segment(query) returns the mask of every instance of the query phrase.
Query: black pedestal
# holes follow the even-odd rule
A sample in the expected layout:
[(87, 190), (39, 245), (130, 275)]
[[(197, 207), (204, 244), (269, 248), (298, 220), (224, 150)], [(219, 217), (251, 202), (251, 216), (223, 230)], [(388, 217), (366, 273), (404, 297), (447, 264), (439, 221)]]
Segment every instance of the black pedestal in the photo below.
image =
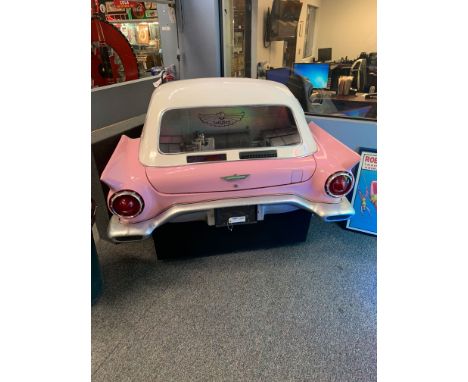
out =
[(184, 257), (206, 256), (239, 251), (274, 247), (305, 241), (307, 237), (311, 214), (302, 210), (274, 215), (266, 215), (265, 220), (254, 224), (236, 225), (231, 231), (226, 227), (218, 227), (208, 226), (206, 222), (170, 223), (164, 225), (154, 231), (153, 236), (157, 257), (166, 260)]

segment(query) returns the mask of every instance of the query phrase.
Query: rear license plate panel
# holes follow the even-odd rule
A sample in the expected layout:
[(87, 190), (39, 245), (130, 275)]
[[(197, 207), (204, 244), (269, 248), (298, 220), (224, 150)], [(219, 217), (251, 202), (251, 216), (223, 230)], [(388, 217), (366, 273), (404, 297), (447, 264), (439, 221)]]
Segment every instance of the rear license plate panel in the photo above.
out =
[(220, 227), (231, 225), (250, 224), (257, 222), (257, 205), (247, 206), (230, 207), (215, 209), (215, 226)]

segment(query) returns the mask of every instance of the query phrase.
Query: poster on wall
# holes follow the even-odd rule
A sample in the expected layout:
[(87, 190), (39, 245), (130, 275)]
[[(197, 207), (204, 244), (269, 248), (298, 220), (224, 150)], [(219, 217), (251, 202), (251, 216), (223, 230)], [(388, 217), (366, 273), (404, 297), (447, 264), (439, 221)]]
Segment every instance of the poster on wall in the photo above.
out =
[(370, 150), (361, 150), (361, 157), (356, 177), (355, 185), (351, 202), (356, 214), (347, 221), (346, 228), (370, 234), (377, 235), (377, 152)]
[(148, 45), (150, 41), (149, 40), (149, 29), (148, 24), (139, 24), (141, 25), (137, 25), (137, 43), (140, 45)]

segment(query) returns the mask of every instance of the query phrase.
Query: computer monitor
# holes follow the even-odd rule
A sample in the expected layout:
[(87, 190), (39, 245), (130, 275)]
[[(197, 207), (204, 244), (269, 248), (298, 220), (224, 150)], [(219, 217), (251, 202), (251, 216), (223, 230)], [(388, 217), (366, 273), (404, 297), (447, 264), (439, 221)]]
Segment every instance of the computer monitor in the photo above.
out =
[(274, 69), (271, 69), (266, 71), (266, 79), (269, 80), (275, 81), (286, 85), (289, 79), (291, 72), (292, 71), (288, 68), (278, 68)]
[(332, 48), (319, 48), (318, 51), (318, 61), (321, 62), (331, 61), (332, 59)]
[(328, 89), (328, 81), (330, 65), (325, 63), (294, 63), (293, 69), (295, 73), (303, 77), (310, 82), (315, 89)]
[(271, 8), (271, 13), (268, 14), (265, 27), (267, 31), (266, 41), (278, 41), (292, 39), (296, 39), (297, 27), (301, 12), (303, 3), (298, 0), (273, 0), (273, 2), (270, 0)]

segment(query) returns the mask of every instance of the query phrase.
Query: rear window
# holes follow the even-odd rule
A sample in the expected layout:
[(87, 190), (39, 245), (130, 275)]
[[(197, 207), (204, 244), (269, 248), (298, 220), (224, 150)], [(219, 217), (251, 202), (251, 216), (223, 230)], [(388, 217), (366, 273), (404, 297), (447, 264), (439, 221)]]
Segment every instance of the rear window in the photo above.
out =
[(275, 105), (268, 106), (263, 105), (259, 106), (207, 107), (168, 110), (162, 116), (159, 141), (159, 150), (163, 153), (185, 153), (223, 150), (289, 146), (301, 143), (301, 139), (292, 112), (288, 107)]

